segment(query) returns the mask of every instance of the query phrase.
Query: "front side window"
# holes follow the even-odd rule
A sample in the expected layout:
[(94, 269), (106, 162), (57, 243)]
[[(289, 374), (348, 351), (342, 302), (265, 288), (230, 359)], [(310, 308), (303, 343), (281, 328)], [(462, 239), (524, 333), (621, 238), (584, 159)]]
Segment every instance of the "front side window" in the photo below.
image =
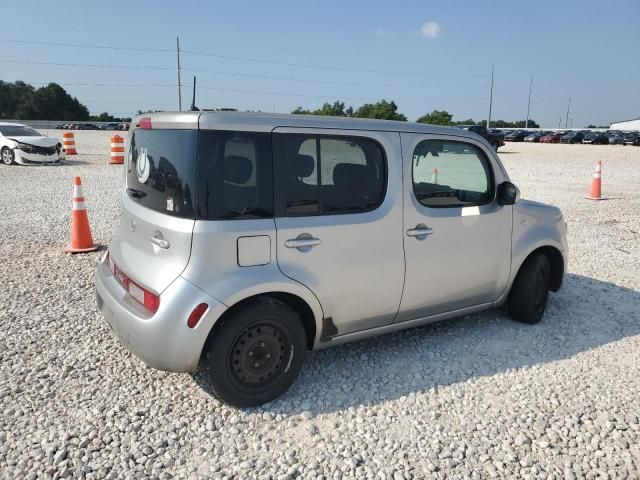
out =
[(381, 204), (385, 194), (386, 178), (385, 156), (379, 144), (371, 139), (359, 137), (338, 137), (291, 134), (282, 134), (277, 136), (278, 146), (277, 153), (280, 164), (279, 180), (281, 181), (285, 216), (326, 215), (346, 213), (359, 213), (372, 210)]
[(266, 133), (222, 131), (200, 131), (198, 161), (197, 218), (204, 220), (225, 220), (273, 218), (273, 181), (272, 156), (270, 134)]
[(493, 200), (493, 174), (488, 159), (482, 150), (475, 145), (463, 142), (443, 140), (426, 140), (419, 143), (414, 152), (412, 162), (413, 189), (416, 199), (423, 205), (429, 207), (461, 207), (485, 204)]

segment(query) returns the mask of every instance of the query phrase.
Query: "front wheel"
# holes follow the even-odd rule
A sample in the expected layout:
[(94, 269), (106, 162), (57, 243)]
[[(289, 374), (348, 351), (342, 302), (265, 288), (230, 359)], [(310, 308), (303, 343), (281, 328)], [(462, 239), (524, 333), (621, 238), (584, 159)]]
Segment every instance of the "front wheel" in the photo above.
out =
[(2, 162), (6, 165), (11, 165), (15, 163), (15, 156), (14, 151), (7, 147), (4, 147), (1, 152), (0, 155), (2, 159)]
[(240, 408), (258, 406), (275, 399), (287, 390), (298, 376), (306, 354), (306, 333), (299, 315), (284, 303), (270, 298), (259, 298), (248, 304), (240, 307), (223, 320), (224, 322), (208, 341), (204, 352), (203, 365), (204, 375), (211, 386), (215, 396), (226, 403)]
[(531, 324), (536, 324), (541, 320), (544, 313), (548, 297), (550, 281), (550, 265), (547, 256), (540, 253), (538, 253), (526, 260), (517, 275), (511, 289), (508, 299), (508, 309), (511, 316), (514, 320), (524, 323)]

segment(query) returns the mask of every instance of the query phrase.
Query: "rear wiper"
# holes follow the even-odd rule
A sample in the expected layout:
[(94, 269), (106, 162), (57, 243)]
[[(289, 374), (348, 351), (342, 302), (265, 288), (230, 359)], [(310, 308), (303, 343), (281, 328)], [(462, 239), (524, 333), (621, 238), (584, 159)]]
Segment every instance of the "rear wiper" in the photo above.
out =
[(232, 219), (245, 216), (252, 216), (256, 218), (260, 218), (267, 217), (272, 215), (272, 213), (263, 208), (257, 207), (248, 207), (250, 208), (245, 208), (239, 211), (229, 211), (223, 214), (221, 219)]
[(133, 198), (142, 198), (146, 196), (147, 195), (145, 192), (131, 188), (127, 188), (126, 191), (129, 196)]

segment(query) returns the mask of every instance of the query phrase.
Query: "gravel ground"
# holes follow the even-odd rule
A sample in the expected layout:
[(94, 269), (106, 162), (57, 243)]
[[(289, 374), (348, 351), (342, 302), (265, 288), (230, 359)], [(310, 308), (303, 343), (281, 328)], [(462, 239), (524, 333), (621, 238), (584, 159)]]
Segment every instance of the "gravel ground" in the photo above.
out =
[[(351, 478), (401, 479), (422, 478), (640, 478), (640, 147), (508, 144), (500, 154), (514, 182), (520, 186), (524, 197), (561, 206), (569, 225), (570, 265), (562, 291), (551, 295), (546, 316), (537, 327), (513, 323), (503, 312), (493, 311), (309, 354), (299, 380), (284, 397), (262, 408), (240, 411), (223, 405), (208, 394), (206, 384), (198, 375), (170, 374), (148, 368), (120, 346), (95, 308), (92, 278), (99, 252), (76, 257), (61, 254), (69, 236), (73, 175), (82, 175), (95, 240), (106, 245), (117, 227), (122, 167), (107, 165), (110, 132), (76, 132), (78, 159), (57, 167), (0, 167), (0, 478), (281, 478), (328, 479)], [(595, 203), (584, 199), (596, 160), (603, 160), (603, 194), (616, 199)]]

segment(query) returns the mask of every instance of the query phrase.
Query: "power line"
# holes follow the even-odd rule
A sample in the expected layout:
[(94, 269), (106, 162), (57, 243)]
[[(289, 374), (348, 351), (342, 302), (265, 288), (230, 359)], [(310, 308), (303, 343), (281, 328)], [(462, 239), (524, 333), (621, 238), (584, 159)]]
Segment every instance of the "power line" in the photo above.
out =
[(33, 65), (63, 66), (66, 67), (79, 67), (102, 68), (125, 69), (141, 69), (164, 70), (173, 70), (173, 67), (152, 66), (132, 65), (111, 65), (93, 64), (71, 63), (46, 62), (13, 60), (0, 60), (0, 63), (22, 64)]
[[(329, 65), (288, 62), (270, 59), (264, 59), (249, 57), (226, 55), (218, 53), (187, 50), (181, 49), (181, 53), (191, 55), (217, 58), (256, 63), (303, 68), (338, 71), (344, 71), (365, 73), (388, 74), (418, 76), (428, 76), (451, 77), (455, 76), (464, 77), (489, 77), (489, 74), (479, 73), (433, 72), (415, 72), (367, 69), (333, 66)], [(166, 49), (135, 47), (127, 47), (107, 45), (84, 44), (32, 41), (12, 39), (0, 39), (0, 42), (20, 44), (27, 44), (78, 48), (122, 50), (152, 52), (172, 53), (176, 51), (172, 49)]]
[(487, 77), (490, 75), (478, 73), (458, 73), (436, 72), (418, 72), (392, 71), (369, 69), (364, 69), (314, 64), (306, 64), (253, 58), (249, 57), (242, 57), (212, 53), (200, 52), (189, 50), (182, 50), (182, 53), (193, 55), (219, 58), (258, 63), (306, 68), (332, 70), (337, 71), (346, 71), (364, 73), (389, 74), (419, 76), (453, 76), (476, 77)]
[(123, 50), (135, 51), (156, 52), (173, 52), (173, 49), (140, 48), (142, 47), (125, 47), (102, 45), (73, 44), (71, 43), (47, 42), (9, 39), (0, 39), (0, 42), (19, 44), (28, 44), (46, 46), (55, 46), (81, 48), (100, 49)]
[(433, 88), (454, 89), (486, 89), (486, 86), (478, 85), (463, 86), (459, 85), (449, 86), (451, 85), (420, 85), (398, 84), (376, 84), (356, 82), (346, 82), (326, 80), (306, 79), (265, 75), (230, 72), (214, 70), (187, 68), (183, 67), (180, 69), (200, 73), (207, 73), (230, 76), (276, 80), (289, 81), (305, 83), (311, 83), (337, 85), (375, 87), (402, 88), (433, 89)]
[[(217, 87), (206, 85), (197, 85), (198, 89), (240, 93), (294, 97), (303, 98), (317, 98), (321, 99), (334, 98), (341, 98), (355, 100), (378, 100), (380, 96), (361, 97), (357, 96), (333, 95), (319, 95), (299, 94), (287, 92), (271, 91), (236, 89)], [(95, 83), (75, 82), (71, 83), (61, 82), (55, 82), (62, 86), (81, 86), (104, 87), (170, 87), (174, 88), (175, 84), (169, 83), (165, 84), (159, 83), (138, 84), (116, 83)], [(486, 100), (486, 97), (446, 97), (438, 96), (436, 97), (402, 97), (398, 98), (394, 97), (397, 100), (422, 100), (426, 101), (443, 100)], [(29, 83), (36, 85), (47, 85), (53, 82), (41, 82), (29, 81)], [(192, 88), (193, 84), (183, 84), (182, 86), (186, 88)]]

